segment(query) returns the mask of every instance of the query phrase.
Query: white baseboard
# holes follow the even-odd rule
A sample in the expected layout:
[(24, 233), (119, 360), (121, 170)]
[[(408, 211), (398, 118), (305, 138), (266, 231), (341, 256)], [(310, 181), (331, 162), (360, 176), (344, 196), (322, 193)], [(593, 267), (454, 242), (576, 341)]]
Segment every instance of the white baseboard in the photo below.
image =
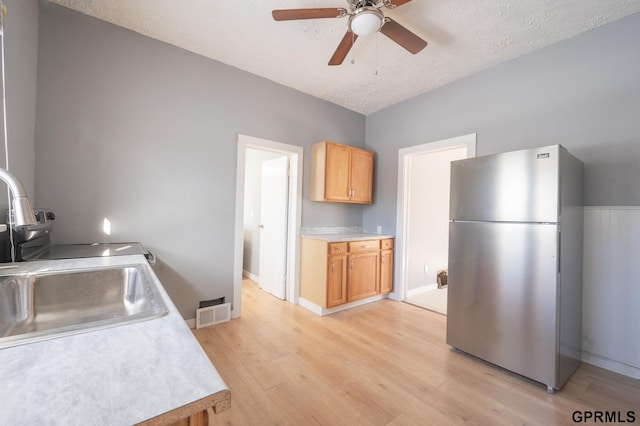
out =
[(309, 310), (318, 315), (322, 315), (322, 310), (325, 309), (301, 297), (299, 297), (298, 302), (299, 305)]
[(382, 294), (359, 300), (334, 307), (330, 308), (325, 308), (317, 305), (299, 296), (298, 303), (299, 305), (321, 316), (327, 315), (373, 302), (387, 298), (387, 294)]
[(400, 293), (392, 292), (388, 294), (388, 299), (390, 299), (396, 301), (400, 301), (399, 294)]
[(406, 296), (407, 298), (419, 294), (429, 291), (437, 289), (438, 287), (437, 283), (432, 283), (434, 284), (429, 284), (425, 285), (415, 288), (411, 289), (407, 289)]
[(621, 374), (636, 379), (640, 379), (640, 368), (636, 367), (603, 357), (583, 351), (582, 354), (582, 361), (589, 364)]
[(250, 271), (243, 270), (243, 277), (248, 278), (253, 281), (258, 282), (259, 278), (259, 277), (249, 272)]

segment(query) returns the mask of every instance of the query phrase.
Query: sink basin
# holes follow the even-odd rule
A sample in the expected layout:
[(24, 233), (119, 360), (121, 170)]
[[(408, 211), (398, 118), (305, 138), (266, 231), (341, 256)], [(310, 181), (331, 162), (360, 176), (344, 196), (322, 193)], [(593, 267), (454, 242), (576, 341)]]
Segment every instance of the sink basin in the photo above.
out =
[(58, 271), (0, 275), (0, 348), (46, 339), (84, 332), (165, 316), (168, 312), (155, 282), (144, 264), (88, 269), (78, 269)]

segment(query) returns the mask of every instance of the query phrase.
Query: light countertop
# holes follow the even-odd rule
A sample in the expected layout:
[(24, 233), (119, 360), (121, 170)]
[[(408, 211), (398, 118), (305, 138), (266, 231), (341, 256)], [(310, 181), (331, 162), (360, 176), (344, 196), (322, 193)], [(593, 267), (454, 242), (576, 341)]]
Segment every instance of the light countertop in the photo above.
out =
[[(0, 349), (0, 424), (95, 425), (129, 425), (147, 420), (216, 394), (230, 398), (228, 388), (194, 337), (155, 275), (150, 271), (170, 312), (164, 317), (140, 322)], [(143, 255), (39, 261), (18, 264), (22, 271), (32, 271), (35, 267), (51, 270), (138, 264), (147, 262)]]
[(394, 238), (394, 235), (380, 234), (369, 233), (359, 232), (349, 232), (343, 233), (338, 232), (334, 233), (302, 233), (300, 237), (317, 239), (329, 242), (358, 241), (382, 239)]

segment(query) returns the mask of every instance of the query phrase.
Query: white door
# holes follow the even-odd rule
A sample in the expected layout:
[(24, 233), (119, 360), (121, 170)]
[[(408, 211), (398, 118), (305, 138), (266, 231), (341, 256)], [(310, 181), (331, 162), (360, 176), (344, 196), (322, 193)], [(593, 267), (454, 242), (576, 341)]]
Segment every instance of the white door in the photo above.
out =
[(259, 287), (265, 291), (281, 299), (285, 299), (285, 292), (287, 224), (288, 188), (288, 174), (289, 160), (288, 156), (283, 156), (262, 163), (261, 178), (260, 244), (259, 265)]

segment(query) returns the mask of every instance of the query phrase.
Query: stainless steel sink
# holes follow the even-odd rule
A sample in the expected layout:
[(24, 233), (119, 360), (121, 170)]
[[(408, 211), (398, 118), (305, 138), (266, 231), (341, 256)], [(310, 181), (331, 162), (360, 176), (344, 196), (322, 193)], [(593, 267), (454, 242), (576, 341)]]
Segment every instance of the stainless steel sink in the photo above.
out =
[(0, 348), (51, 338), (125, 324), (160, 317), (167, 314), (168, 310), (154, 281), (147, 269), (147, 265), (140, 264), (89, 269), (79, 269), (45, 272), (5, 274), (0, 276)]

